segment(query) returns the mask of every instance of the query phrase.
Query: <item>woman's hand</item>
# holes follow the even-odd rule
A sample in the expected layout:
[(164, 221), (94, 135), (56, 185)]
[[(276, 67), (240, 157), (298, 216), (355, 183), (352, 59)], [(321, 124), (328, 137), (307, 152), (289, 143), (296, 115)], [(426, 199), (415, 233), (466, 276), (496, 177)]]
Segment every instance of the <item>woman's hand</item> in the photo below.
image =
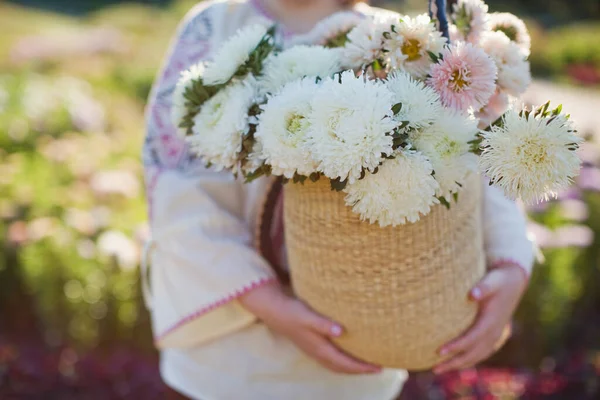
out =
[(341, 336), (343, 332), (342, 328), (337, 324), (312, 311), (302, 302), (285, 294), (280, 285), (276, 284), (269, 284), (255, 289), (240, 297), (241, 304), (265, 323), (271, 329), (285, 336), (304, 352), (325, 367), (335, 372), (350, 374), (367, 374), (380, 372), (381, 368), (359, 361), (347, 355), (334, 346), (329, 339)]
[(439, 374), (454, 370), (464, 369), (473, 366), (489, 357), (501, 347), (507, 338), (507, 327), (527, 285), (527, 277), (522, 268), (514, 264), (505, 264), (490, 271), (471, 292), (470, 296), (473, 301), (479, 302), (480, 308), (478, 318), (470, 329), (460, 337), (442, 347), (439, 355), (450, 357), (434, 369), (435, 374)]

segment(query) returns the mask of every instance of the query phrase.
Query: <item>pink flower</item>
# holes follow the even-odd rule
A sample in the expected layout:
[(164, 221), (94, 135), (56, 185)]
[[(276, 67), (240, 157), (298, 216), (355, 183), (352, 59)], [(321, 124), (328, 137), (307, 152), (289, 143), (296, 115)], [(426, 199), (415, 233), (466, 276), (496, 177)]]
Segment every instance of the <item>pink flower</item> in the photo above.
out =
[(488, 104), (474, 114), (480, 121), (479, 128), (483, 129), (487, 128), (490, 124), (494, 122), (506, 112), (509, 108), (510, 100), (509, 96), (505, 92), (496, 89), (496, 91), (489, 100)]
[(472, 107), (477, 111), (487, 104), (490, 98), (494, 93), (496, 88), (497, 68), (494, 62), (482, 49), (475, 47), (469, 43), (458, 42), (453, 45), (444, 49), (441, 53), (442, 57), (437, 64), (432, 65), (429, 78), (427, 83), (437, 91), (445, 106), (461, 111), (465, 111)]

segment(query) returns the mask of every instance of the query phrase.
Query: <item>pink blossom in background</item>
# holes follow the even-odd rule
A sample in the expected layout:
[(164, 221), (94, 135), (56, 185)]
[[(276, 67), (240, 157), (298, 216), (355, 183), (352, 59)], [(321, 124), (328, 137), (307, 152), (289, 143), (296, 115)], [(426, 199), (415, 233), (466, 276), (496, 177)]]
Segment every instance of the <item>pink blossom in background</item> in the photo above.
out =
[(494, 62), (483, 50), (468, 43), (459, 42), (442, 50), (442, 59), (431, 67), (430, 76), (427, 83), (438, 92), (445, 106), (461, 111), (467, 111), (470, 107), (478, 110), (484, 107), (488, 102), (496, 89), (497, 68)]
[(593, 167), (583, 167), (577, 180), (577, 184), (581, 189), (600, 192), (600, 169)]
[(567, 219), (578, 222), (582, 222), (586, 220), (589, 216), (589, 212), (588, 205), (584, 201), (576, 199), (566, 199), (561, 201), (559, 206), (562, 216)]

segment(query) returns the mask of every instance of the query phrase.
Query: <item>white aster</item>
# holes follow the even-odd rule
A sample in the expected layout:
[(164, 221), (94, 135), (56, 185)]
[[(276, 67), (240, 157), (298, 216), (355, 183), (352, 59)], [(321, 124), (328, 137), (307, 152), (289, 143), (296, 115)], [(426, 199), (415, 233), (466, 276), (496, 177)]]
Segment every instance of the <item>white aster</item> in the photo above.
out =
[(453, 7), (452, 19), (455, 23), (451, 27), (451, 37), (453, 41), (460, 40), (466, 41), (475, 45), (479, 44), (482, 35), (490, 30), (490, 18), (488, 12), (488, 6), (481, 0), (459, 0)]
[(487, 32), (483, 37), (481, 44), (486, 53), (493, 59), (497, 66), (498, 70), (498, 86), (512, 96), (518, 97), (526, 91), (531, 82), (530, 64), (527, 60), (527, 56), (517, 44), (513, 42), (502, 31)]
[(389, 30), (391, 25), (385, 21), (377, 20), (373, 18), (364, 18), (357, 26), (352, 29), (348, 35), (348, 40), (342, 51), (342, 66), (349, 68), (359, 68), (371, 63), (382, 56), (383, 37), (383, 33)]
[(520, 19), (516, 16), (510, 13), (490, 13), (491, 26), (491, 30), (496, 31), (500, 31), (506, 34), (509, 39), (517, 44), (527, 56), (530, 54), (531, 44), (531, 38), (526, 25), (523, 20)]
[(417, 222), (421, 216), (427, 215), (430, 211), (432, 206), (439, 202), (435, 196), (439, 188), (437, 181), (432, 176), (433, 168), (427, 157), (418, 152), (407, 150), (395, 152), (395, 158), (387, 160), (383, 163), (376, 174), (367, 174), (365, 178), (348, 185), (344, 190), (347, 194), (345, 200), (347, 205), (353, 207), (353, 211), (361, 216), (361, 220), (367, 220), (371, 223), (379, 223), (380, 227), (400, 225)]
[(433, 125), (418, 132), (413, 132), (410, 138), (412, 145), (430, 159), (435, 173), (435, 179), (440, 184), (437, 195), (448, 198), (452, 194), (458, 192), (470, 173), (477, 171), (477, 157), (471, 151), (469, 142), (475, 139), (478, 132), (477, 121), (473, 116), (444, 108)]
[(442, 109), (442, 106), (439, 95), (430, 87), (421, 82), (414, 79), (408, 74), (403, 72), (394, 71), (388, 77), (385, 83), (388, 88), (394, 95), (393, 99), (394, 104), (401, 103), (402, 105), (400, 112), (394, 117), (398, 123), (408, 122), (409, 124), (405, 126), (404, 130), (419, 129), (429, 126), (438, 116)]
[(217, 170), (234, 168), (237, 163), (237, 159), (242, 147), (242, 139), (249, 129), (249, 119), (248, 112), (255, 100), (255, 83), (250, 79), (240, 82), (232, 83), (219, 92), (205, 103), (194, 119), (193, 135), (186, 137), (192, 151)]
[(383, 46), (386, 51), (386, 58), (392, 68), (405, 71), (417, 78), (424, 78), (427, 74), (430, 66), (432, 62), (428, 52), (432, 52), (437, 55), (443, 50), (446, 40), (434, 25), (429, 16), (425, 14), (412, 18), (407, 16), (394, 23), (394, 30), (387, 33)]
[(351, 11), (342, 11), (333, 14), (316, 24), (314, 28), (309, 33), (298, 35), (292, 40), (292, 45), (304, 44), (331, 45), (335, 45), (337, 41), (347, 34), (364, 19), (358, 13)]
[(192, 87), (193, 83), (202, 78), (205, 70), (205, 63), (199, 63), (194, 65), (187, 70), (182, 72), (179, 80), (175, 88), (172, 96), (171, 119), (172, 124), (176, 127), (178, 136), (183, 137), (187, 136), (187, 130), (180, 127), (181, 122), (187, 114), (188, 110), (186, 106), (187, 100), (185, 97), (185, 92)]
[(291, 179), (296, 174), (308, 176), (317, 170), (317, 165), (312, 159), (306, 147), (306, 139), (310, 124), (309, 118), (311, 111), (311, 101), (318, 88), (313, 77), (289, 83), (262, 107), (263, 111), (259, 118), (259, 123), (255, 137), (261, 148), (261, 158), (271, 166), (273, 175), (281, 175)]
[(299, 45), (269, 57), (265, 63), (262, 75), (258, 82), (263, 93), (274, 93), (282, 88), (286, 84), (290, 82), (307, 76), (324, 78), (332, 76), (335, 73), (340, 71), (340, 57), (338, 51), (320, 46), (311, 46)]
[(331, 179), (342, 178), (353, 182), (359, 178), (363, 169), (374, 170), (383, 159), (382, 154), (392, 154), (392, 138), (388, 134), (397, 124), (392, 117), (393, 94), (379, 81), (367, 80), (363, 77), (356, 77), (353, 71), (347, 71), (342, 74), (342, 84), (336, 78), (329, 78), (324, 81), (313, 99), (307, 145), (310, 153), (319, 165), (319, 170)]
[(210, 64), (206, 68), (204, 75), (204, 83), (207, 85), (214, 85), (226, 83), (234, 76), (238, 69), (248, 61), (252, 53), (267, 33), (267, 27), (261, 24), (254, 24), (238, 30), (235, 35), (221, 45), (219, 50)]
[(567, 187), (580, 170), (580, 160), (574, 149), (582, 140), (575, 132), (570, 121), (561, 115), (553, 119), (520, 116), (515, 110), (511, 110), (503, 117), (503, 126), (493, 126), (489, 132), (484, 132), (483, 153), (480, 159), (480, 168), (496, 186), (500, 187), (508, 197), (513, 199), (520, 198), (527, 203), (534, 203), (554, 197), (561, 190)]

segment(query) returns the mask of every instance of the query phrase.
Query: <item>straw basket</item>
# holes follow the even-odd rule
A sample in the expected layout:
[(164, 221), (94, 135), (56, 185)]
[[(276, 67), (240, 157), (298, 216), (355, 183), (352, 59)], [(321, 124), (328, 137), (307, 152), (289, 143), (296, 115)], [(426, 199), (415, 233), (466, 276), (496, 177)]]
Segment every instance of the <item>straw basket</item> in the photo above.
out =
[(436, 353), (440, 345), (457, 336), (470, 326), (476, 315), (476, 305), (468, 300), (468, 292), (483, 275), (485, 269), (482, 232), (481, 197), (481, 182), (478, 176), (473, 176), (461, 190), (459, 199), (449, 210), (442, 206), (435, 206), (431, 213), (414, 224), (384, 228), (361, 221), (344, 202), (344, 194), (331, 191), (328, 180), (322, 179), (315, 183), (287, 184), (284, 189), (285, 231), (291, 277), (295, 293), (316, 311), (344, 325), (346, 333), (335, 342), (339, 347), (355, 357), (384, 367), (417, 370), (427, 370), (441, 360)]

